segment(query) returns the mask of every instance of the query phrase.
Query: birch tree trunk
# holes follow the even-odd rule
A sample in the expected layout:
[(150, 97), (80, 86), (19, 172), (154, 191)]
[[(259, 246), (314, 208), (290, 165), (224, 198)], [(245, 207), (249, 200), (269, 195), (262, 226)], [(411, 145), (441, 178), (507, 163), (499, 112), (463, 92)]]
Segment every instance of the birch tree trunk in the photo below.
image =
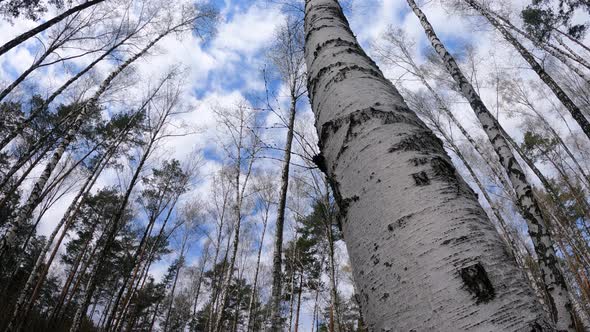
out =
[(168, 30), (158, 36), (149, 43), (139, 52), (119, 66), (116, 70), (110, 73), (108, 77), (104, 80), (96, 93), (83, 105), (75, 119), (72, 126), (68, 131), (65, 137), (59, 145), (34, 186), (26, 202), (21, 209), (18, 217), (0, 242), (0, 257), (5, 248), (13, 246), (16, 239), (16, 232), (20, 225), (25, 223), (39, 203), (39, 199), (48, 180), (66, 150), (74, 139), (84, 119), (93, 106), (95, 108), (99, 98), (107, 89), (116, 77), (134, 62), (148, 52), (155, 44), (173, 30)]
[(585, 44), (574, 38), (568, 34), (557, 28), (553, 28), (553, 30), (557, 32), (561, 35), (566, 37), (569, 40), (573, 42), (584, 49), (588, 52), (590, 53), (590, 47), (586, 46)]
[(326, 223), (325, 227), (326, 231), (326, 238), (328, 246), (328, 261), (330, 288), (331, 306), (334, 314), (333, 325), (334, 331), (340, 332), (341, 323), (340, 314), (339, 296), (338, 291), (336, 277), (336, 268), (334, 240), (332, 229), (333, 224), (332, 217), (333, 217), (329, 210), (330, 208), (329, 191), (326, 189), (326, 201), (324, 204), (324, 210), (326, 213)]
[[(531, 41), (535, 46), (540, 48), (557, 59), (577, 74), (581, 78), (590, 84), (590, 80), (585, 73), (569, 60), (568, 57), (572, 57), (560, 49), (549, 43), (549, 41), (544, 43), (538, 40), (526, 32), (520, 29), (513, 24), (509, 19), (504, 17), (498, 13), (490, 12), (493, 16), (503, 22), (507, 27)], [(577, 60), (571, 59), (575, 61)]]
[(458, 176), (440, 142), (406, 105), (399, 93), (357, 43), (336, 0), (311, 0), (306, 2), (306, 59), (308, 71), (308, 88), (320, 141), (321, 155), (315, 157), (317, 165), (328, 175), (342, 215), (343, 231), (361, 298), (363, 314), (369, 330), (399, 331), (420, 330), (453, 331), (475, 329), (490, 331), (517, 331), (522, 330), (551, 331), (552, 327), (528, 285), (524, 276), (502, 248), (502, 242), (479, 205), (474, 194)]
[[(218, 113), (225, 128), (235, 136), (232, 142), (231, 149), (235, 149), (236, 154), (234, 160), (235, 172), (234, 177), (235, 185), (233, 189), (235, 196), (234, 208), (235, 218), (235, 225), (231, 249), (228, 241), (228, 249), (225, 256), (230, 258), (223, 279), (222, 287), (219, 299), (219, 306), (213, 327), (216, 332), (222, 331), (223, 325), (223, 313), (227, 305), (230, 289), (230, 285), (233, 277), (237, 259), (240, 240), (240, 231), (244, 217), (242, 211), (244, 199), (249, 180), (252, 175), (255, 160), (257, 154), (260, 150), (260, 142), (257, 138), (256, 134), (250, 129), (249, 125), (252, 120), (251, 116), (245, 112), (244, 107), (238, 106), (237, 114), (235, 118), (236, 122), (234, 123), (225, 115)], [(222, 260), (225, 264), (226, 259)]]
[(93, 267), (93, 271), (86, 284), (85, 291), (82, 301), (77, 310), (70, 330), (72, 332), (77, 332), (80, 328), (82, 318), (89, 304), (96, 285), (95, 277), (99, 270), (105, 262), (108, 250), (118, 231), (124, 214), (125, 208), (131, 196), (133, 189), (139, 178), (141, 172), (151, 152), (157, 138), (158, 134), (166, 120), (166, 115), (159, 122), (154, 132), (151, 133), (149, 141), (127, 188), (119, 209), (113, 218), (105, 236), (105, 243), (99, 254)]
[(184, 257), (184, 253), (187, 237), (188, 234), (185, 234), (180, 252), (179, 262), (176, 271), (170, 296), (171, 297), (165, 320), (164, 329), (163, 331), (166, 332), (168, 328), (169, 321), (173, 306), (175, 293), (176, 288), (179, 274), (183, 264)]
[(135, 33), (132, 33), (122, 40), (106, 51), (82, 70), (72, 77), (50, 95), (40, 107), (34, 110), (22, 121), (7, 135), (0, 141), (0, 151), (7, 145), (26, 128), (28, 124), (32, 122), (40, 114), (60, 95), (71, 85), (93, 68), (97, 64), (103, 60), (118, 48), (129, 40)]
[(91, 0), (74, 7), (55, 17), (26, 32), (25, 32), (9, 41), (0, 47), (0, 56), (39, 33), (44, 31), (68, 17), (73, 14), (90, 7), (98, 4), (106, 0)]
[(290, 164), (292, 145), (294, 134), (294, 123), (295, 119), (297, 99), (292, 92), (287, 136), (281, 176), (281, 184), (277, 212), (277, 219), (275, 229), (275, 236), (273, 258), (272, 287), (271, 294), (271, 331), (280, 331), (281, 321), (281, 311), (280, 309), (282, 288), (281, 284), (283, 235), (288, 188)]
[(210, 248), (209, 245), (206, 245), (204, 254), (202, 257), (202, 262), (199, 271), (199, 275), (195, 292), (192, 312), (191, 325), (190, 332), (196, 332), (195, 328), (197, 323), (197, 310), (201, 288), (203, 280), (203, 277), (209, 256), (209, 252)]
[(257, 289), (258, 285), (258, 278), (259, 274), (261, 257), (266, 230), (270, 206), (270, 203), (265, 203), (266, 208), (265, 212), (265, 216), (263, 220), (263, 225), (259, 248), (258, 249), (256, 264), (255, 272), (249, 301), (247, 318), (246, 323), (246, 332), (248, 332), (251, 330), (252, 326), (254, 312), (254, 308), (253, 308), (256, 296)]
[(559, 330), (568, 331), (574, 327), (574, 319), (566, 282), (560, 269), (558, 260), (553, 246), (554, 244), (531, 187), (527, 181), (526, 176), (510, 149), (509, 144), (499, 128), (499, 124), (486, 107), (481, 99), (472, 86), (463, 74), (454, 59), (446, 49), (434, 31), (423, 12), (419, 9), (414, 0), (406, 0), (418, 18), (430, 42), (443, 61), (447, 70), (451, 75), (470, 104), (496, 152), (511, 182), (518, 200), (518, 205), (525, 220), (537, 255), (542, 277), (548, 293), (552, 318)]
[(590, 123), (581, 111), (569, 97), (536, 60), (532, 54), (499, 22), (484, 8), (479, 3), (474, 0), (464, 0), (468, 4), (483, 16), (499, 31), (510, 44), (512, 44), (525, 60), (537, 74), (542, 81), (550, 88), (555, 95), (570, 113), (571, 115), (581, 128), (587, 137), (590, 139)]
[[(14, 308), (12, 319), (5, 331), (12, 331), (13, 324), (17, 324), (17, 331), (20, 324), (23, 320), (17, 321), (29, 291), (38, 276), (37, 284), (33, 291), (27, 306), (22, 314), (21, 318), (26, 318), (33, 304), (37, 297), (44, 280), (60, 245), (68, 230), (73, 219), (70, 215), (72, 214), (72, 209), (77, 206), (76, 202), (93, 186), (104, 166), (101, 161), (94, 172), (88, 176), (87, 180), (62, 218), (58, 223), (49, 237), (44, 247), (38, 256), (34, 266), (25, 284), (22, 289)], [(42, 272), (40, 270), (45, 260), (47, 254), (53, 243), (57, 234), (64, 224), (66, 224), (47, 262), (45, 263)]]
[(237, 161), (238, 167), (236, 175), (236, 205), (235, 209), (236, 217), (234, 235), (232, 242), (231, 248), (228, 246), (227, 252), (231, 251), (228, 266), (223, 279), (222, 288), (220, 296), (220, 304), (217, 313), (217, 318), (215, 316), (214, 331), (221, 332), (223, 323), (223, 314), (229, 294), (231, 281), (233, 277), (238, 251), (240, 239), (240, 228), (242, 221), (242, 215), (241, 211), (242, 207), (242, 196), (240, 188), (240, 178), (241, 170), (239, 169), (241, 162), (240, 154), (238, 151), (238, 157)]
[(299, 328), (299, 323), (301, 304), (301, 299), (303, 291), (303, 271), (300, 271), (300, 277), (298, 293), (297, 304), (295, 317), (294, 332), (298, 332)]

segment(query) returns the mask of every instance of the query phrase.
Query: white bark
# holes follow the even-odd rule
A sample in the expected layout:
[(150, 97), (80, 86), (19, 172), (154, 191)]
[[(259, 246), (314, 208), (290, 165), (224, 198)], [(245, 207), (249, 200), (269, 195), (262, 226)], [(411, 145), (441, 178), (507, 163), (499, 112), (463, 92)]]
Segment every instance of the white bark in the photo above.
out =
[(318, 164), (329, 176), (342, 214), (343, 231), (361, 298), (363, 314), (370, 330), (389, 331), (431, 330), (442, 331), (475, 330), (488, 331), (551, 330), (551, 326), (527, 284), (524, 276), (502, 248), (503, 244), (479, 205), (474, 194), (458, 176), (438, 139), (407, 107), (401, 96), (357, 43), (336, 0), (309, 0), (306, 5), (306, 57), (309, 76), (308, 89), (316, 119), (322, 155), (315, 158)]
[(273, 263), (271, 299), (271, 330), (276, 331), (280, 330), (281, 320), (281, 303), (282, 287), (281, 283), (282, 275), (282, 259), (283, 233), (285, 218), (287, 197), (289, 182), (289, 175), (292, 145), (294, 134), (294, 126), (296, 111), (297, 98), (292, 90), (291, 95), (291, 103), (289, 113), (288, 129), (285, 147), (284, 157), (281, 176), (281, 184), (277, 212), (277, 218), (275, 230), (275, 236), (273, 258)]
[(581, 111), (563, 90), (536, 60), (532, 54), (499, 22), (483, 7), (479, 3), (474, 0), (465, 0), (465, 2), (471, 6), (488, 20), (519, 53), (537, 74), (542, 81), (547, 85), (568, 111), (581, 128), (585, 134), (590, 140), (590, 122)]
[(558, 328), (565, 331), (573, 328), (572, 306), (568, 294), (566, 282), (560, 269), (557, 257), (553, 246), (554, 242), (550, 234), (530, 185), (527, 181), (526, 176), (510, 149), (507, 139), (503, 136), (499, 124), (486, 107), (476, 91), (463, 74), (452, 56), (439, 39), (424, 14), (418, 7), (414, 0), (406, 0), (418, 18), (430, 42), (443, 61), (447, 70), (451, 75), (459, 87), (461, 92), (470, 104), (490, 141), (514, 189), (521, 212), (528, 225), (528, 231), (533, 243), (536, 252), (541, 273), (548, 292), (553, 321), (557, 324)]
[(158, 36), (145, 46), (142, 50), (122, 64), (105, 79), (95, 94), (82, 106), (67, 133), (62, 141), (54, 152), (52, 156), (41, 175), (35, 184), (26, 202), (20, 210), (17, 218), (8, 230), (0, 243), (0, 253), (7, 247), (12, 247), (16, 238), (16, 231), (21, 225), (25, 223), (39, 203), (42, 192), (53, 171), (59, 162), (66, 150), (74, 139), (83, 121), (92, 107), (95, 107), (100, 97), (108, 88), (114, 79), (135, 61), (147, 53), (155, 44), (173, 30), (168, 30)]

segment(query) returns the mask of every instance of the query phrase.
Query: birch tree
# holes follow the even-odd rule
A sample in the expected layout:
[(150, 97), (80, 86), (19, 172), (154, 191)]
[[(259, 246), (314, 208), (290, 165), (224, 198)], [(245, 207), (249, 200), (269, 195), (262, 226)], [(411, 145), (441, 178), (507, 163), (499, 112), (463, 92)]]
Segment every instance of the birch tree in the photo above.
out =
[[(531, 329), (551, 331), (551, 322), (547, 319), (518, 268), (502, 249), (501, 240), (487, 219), (474, 194), (458, 176), (440, 142), (405, 104), (398, 92), (361, 48), (352, 33), (338, 3), (332, 0), (314, 0), (306, 2), (306, 61), (308, 69), (308, 89), (320, 141), (321, 154), (315, 158), (318, 165), (329, 177), (341, 214), (343, 233), (350, 256), (368, 329), (402, 330), (419, 329), (452, 330), (478, 328), (495, 331)], [(434, 302), (437, 308), (437, 315), (431, 315)], [(458, 317), (457, 312), (470, 312)]]
[(210, 19), (211, 13), (206, 12), (202, 13), (198, 13), (184, 18), (179, 22), (169, 23), (168, 26), (138, 52), (123, 63), (104, 80), (101, 85), (91, 98), (84, 102), (73, 121), (72, 125), (68, 130), (63, 140), (61, 141), (44, 169), (42, 174), (33, 187), (28, 199), (21, 209), (19, 217), (3, 237), (2, 242), (0, 242), (0, 258), (6, 246), (13, 246), (14, 238), (15, 229), (28, 218), (39, 203), (39, 197), (54, 169), (70, 144), (74, 139), (85, 117), (92, 113), (97, 112), (99, 98), (110, 86), (113, 81), (128, 67), (143, 56), (163, 38), (171, 33), (183, 31), (198, 18), (203, 18)]
[(416, 4), (414, 0), (408, 0), (408, 3), (420, 21), (430, 42), (443, 61), (447, 70), (453, 78), (476, 115), (491, 143), (516, 193), (519, 207), (528, 225), (528, 230), (534, 245), (542, 275), (550, 301), (549, 305), (553, 321), (557, 324), (558, 329), (563, 330), (573, 329), (574, 319), (566, 282), (560, 269), (558, 259), (553, 245), (554, 243), (530, 185), (527, 181), (525, 174), (513, 155), (509, 145), (497, 121), (492, 115), (483, 102), (476, 91), (463, 74), (456, 62), (439, 39), (424, 14)]
[(465, 0), (465, 2), (489, 21), (491, 25), (497, 29), (502, 35), (519, 53), (523, 58), (531, 67), (539, 77), (551, 90), (569, 112), (585, 134), (590, 140), (590, 122), (581, 111), (577, 105), (573, 101), (558, 84), (544, 69), (536, 60), (532, 54), (519, 42), (515, 36), (511, 34), (509, 30), (504, 27), (488, 10), (475, 0)]
[(255, 164), (261, 149), (261, 143), (256, 131), (256, 120), (254, 111), (243, 103), (237, 106), (235, 110), (227, 109), (221, 109), (217, 110), (217, 115), (221, 125), (230, 138), (229, 143), (224, 145), (224, 149), (228, 155), (233, 169), (232, 177), (233, 177), (232, 185), (234, 193), (234, 198), (233, 215), (234, 221), (233, 238), (231, 242), (231, 247), (228, 248), (229, 259), (223, 280), (219, 301), (219, 308), (215, 317), (214, 324), (211, 324), (214, 331), (221, 331), (223, 328), (223, 314), (225, 310), (232, 280), (236, 267), (236, 261), (238, 257), (238, 252), (240, 240), (240, 230), (243, 219), (243, 207), (246, 191), (249, 187), (249, 182), (253, 173)]
[(294, 128), (297, 105), (299, 99), (305, 91), (303, 82), (304, 78), (303, 43), (302, 28), (299, 21), (289, 16), (284, 26), (280, 27), (272, 51), (271, 60), (279, 73), (282, 81), (287, 85), (289, 92), (289, 113), (287, 123), (287, 135), (285, 144), (281, 178), (275, 234), (273, 261), (273, 277), (271, 315), (271, 330), (278, 331), (280, 324), (280, 309), (281, 287), (283, 232), (285, 220), (285, 213), (289, 180), (289, 174), (291, 158), (291, 152), (294, 134)]
[(58, 23), (62, 21), (70, 16), (79, 12), (83, 10), (99, 4), (106, 0), (91, 0), (82, 3), (67, 10), (55, 17), (37, 26), (36, 27), (17, 36), (0, 47), (0, 56), (34, 36), (48, 29)]

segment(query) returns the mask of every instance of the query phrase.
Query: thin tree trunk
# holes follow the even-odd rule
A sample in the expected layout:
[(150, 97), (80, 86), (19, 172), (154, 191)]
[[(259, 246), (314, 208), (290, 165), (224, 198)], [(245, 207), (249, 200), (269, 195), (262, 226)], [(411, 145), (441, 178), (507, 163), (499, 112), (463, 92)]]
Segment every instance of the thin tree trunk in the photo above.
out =
[(254, 312), (254, 308), (253, 308), (255, 300), (258, 283), (258, 278), (260, 266), (261, 256), (267, 224), (268, 218), (268, 213), (266, 213), (263, 222), (263, 227), (260, 242), (259, 248), (258, 249), (256, 265), (253, 283), (252, 286), (252, 291), (250, 297), (248, 308), (248, 316), (246, 328), (247, 327), (246, 332), (248, 332), (251, 330), (252, 326)]
[[(26, 317), (32, 308), (33, 304), (37, 297), (50, 267), (62, 242), (79, 210), (105, 167), (118, 148), (129, 131), (135, 118), (141, 112), (137, 112), (131, 119), (129, 123), (117, 137), (114, 142), (97, 162), (93, 171), (88, 177), (85, 183), (76, 196), (48, 239), (44, 248), (37, 259), (35, 266), (33, 268), (25, 285), (21, 291), (20, 297), (15, 306), (12, 324), (18, 318), (19, 312), (28, 291), (37, 275), (42, 264), (57, 234), (63, 225), (65, 226), (47, 262), (38, 277), (37, 283), (30, 298), (22, 317)], [(96, 227), (95, 223), (92, 227)]]
[(281, 176), (281, 186), (279, 195), (279, 199), (277, 211), (277, 220), (275, 230), (275, 240), (274, 245), (271, 299), (271, 332), (279, 332), (281, 323), (281, 311), (280, 309), (282, 288), (281, 287), (282, 258), (283, 232), (285, 217), (285, 213), (289, 179), (289, 173), (292, 145), (294, 133), (294, 125), (296, 110), (296, 103), (295, 92), (291, 91), (291, 102), (288, 128), (283, 165)]
[(51, 19), (28, 31), (14, 38), (0, 47), (0, 56), (15, 47), (37, 34), (42, 32), (46, 30), (56, 24), (60, 22), (69, 16), (80, 11), (105, 1), (106, 0), (92, 0), (83, 3), (74, 7)]
[[(289, 305), (289, 322), (287, 331), (291, 331), (292, 329), (293, 315), (293, 310), (295, 299), (294, 301), (295, 285), (295, 269), (292, 269), (290, 277), (290, 284), (291, 288), (289, 294), (290, 294)], [(293, 265), (295, 264), (293, 261)], [(294, 250), (292, 251), (295, 251), (295, 247)]]
[(590, 122), (570, 98), (536, 60), (532, 54), (503, 26), (478, 3), (474, 0), (465, 0), (465, 2), (471, 6), (488, 20), (504, 37), (508, 42), (514, 46), (524, 59), (532, 68), (543, 82), (547, 85), (569, 112), (574, 119), (579, 125), (588, 138), (590, 139)]
[(301, 304), (301, 300), (303, 289), (303, 270), (301, 270), (300, 273), (300, 278), (298, 296), (296, 312), (295, 319), (294, 332), (298, 332), (299, 328), (299, 323)]
[[(209, 257), (209, 247), (207, 247), (205, 252), (204, 255), (203, 261), (199, 271), (199, 275), (197, 285), (197, 287), (195, 291), (195, 296), (193, 304), (192, 317), (193, 323), (195, 327), (197, 323), (197, 307), (198, 305), (201, 288), (203, 276), (205, 269), (208, 257)], [(197, 332), (192, 329), (191, 327), (191, 332)]]
[(68, 131), (65, 137), (56, 150), (39, 178), (33, 187), (28, 199), (21, 209), (18, 217), (4, 236), (0, 244), (0, 255), (8, 247), (12, 247), (16, 238), (16, 232), (20, 225), (24, 224), (39, 203), (39, 198), (46, 183), (66, 150), (74, 139), (84, 119), (91, 107), (95, 107), (99, 98), (107, 89), (115, 78), (134, 62), (145, 54), (160, 40), (171, 31), (166, 31), (154, 39), (149, 43), (138, 53), (126, 61), (108, 76), (103, 82), (96, 93), (83, 106), (73, 123), (73, 125)]
[[(116, 330), (119, 321), (123, 320), (122, 314), (118, 317), (117, 313), (119, 309), (119, 303), (129, 283), (130, 290), (135, 283), (136, 276), (145, 251), (146, 242), (150, 235), (157, 218), (151, 215), (148, 224), (141, 238), (137, 249), (131, 259), (132, 271), (124, 271), (123, 274), (124, 275), (122, 284), (117, 293), (114, 303), (112, 311), (105, 325), (105, 327), (108, 331), (115, 320), (114, 330)], [(132, 295), (129, 291), (127, 295)], [(123, 302), (125, 305), (126, 301)]]
[(171, 298), (170, 304), (168, 308), (164, 326), (164, 332), (167, 332), (168, 325), (171, 312), (172, 311), (175, 292), (176, 287), (179, 273), (181, 269), (183, 264), (184, 254), (184, 250), (186, 245), (187, 237), (188, 234), (185, 234), (181, 248), (178, 266), (177, 267), (175, 276), (170, 296)]
[(335, 331), (340, 332), (340, 313), (339, 298), (338, 291), (336, 283), (336, 274), (335, 272), (336, 268), (334, 258), (334, 250), (333, 239), (331, 229), (329, 229), (327, 239), (328, 237), (329, 255), (330, 283), (331, 305), (335, 313), (335, 321), (334, 328), (335, 326)]
[(228, 234), (226, 248), (222, 262), (222, 268), (218, 276), (214, 268), (213, 273), (214, 271), (213, 281), (214, 285), (211, 297), (208, 324), (208, 331), (210, 332), (214, 331), (215, 327), (216, 319), (216, 312), (218, 299), (223, 287), (223, 279), (225, 275), (225, 271), (227, 266), (227, 257), (228, 259), (231, 243), (231, 234)]
[(103, 60), (114, 51), (130, 39), (133, 35), (132, 33), (125, 38), (106, 51), (82, 70), (68, 80), (46, 99), (42, 105), (31, 112), (24, 120), (17, 124), (16, 128), (13, 130), (0, 141), (0, 150), (1, 150), (23, 131), (27, 126), (30, 123), (39, 115), (48, 108), (49, 105), (71, 85), (93, 68), (97, 64)]
[(77, 273), (78, 277), (72, 288), (68, 295), (69, 284), (66, 284), (62, 290), (60, 297), (51, 316), (50, 320), (54, 322), (57, 320), (62, 318), (65, 313), (61, 309), (67, 310), (71, 303), (87, 270), (92, 262), (94, 258), (95, 253), (99, 248), (100, 243), (99, 242), (105, 234), (104, 231), (97, 241), (88, 257), (85, 261), (79, 272), (75, 270), (72, 271), (71, 276), (72, 280), (70, 281), (70, 285)]
[(160, 303), (159, 301), (156, 305), (154, 312), (154, 314), (151, 321), (149, 331), (150, 332), (152, 331), (154, 326), (157, 315)]
[(590, 52), (590, 47), (586, 46), (585, 44), (574, 38), (569, 35), (570, 34), (565, 33), (559, 29), (552, 29), (555, 31), (569, 39), (569, 40), (573, 42), (587, 51)]
[(312, 331), (310, 332), (314, 332), (315, 323), (317, 318), (318, 305), (319, 291), (320, 288), (316, 286), (316, 293), (314, 303), (312, 318)]
[[(232, 242), (232, 246), (229, 264), (225, 273), (225, 277), (223, 281), (222, 286), (220, 298), (220, 305), (215, 318), (214, 330), (218, 332), (222, 332), (223, 318), (223, 313), (225, 309), (227, 300), (229, 293), (230, 284), (232, 279), (235, 266), (235, 263), (239, 245), (239, 238), (241, 222), (241, 211), (237, 211), (236, 226), (234, 232), (234, 237)], [(237, 177), (236, 185), (238, 186), (237, 190), (239, 193), (239, 174)], [(240, 203), (236, 203), (238, 207), (237, 206), (237, 210), (241, 210)], [(240, 202), (240, 196), (238, 193), (237, 201)]]
[(558, 37), (556, 37), (557, 42), (568, 52), (566, 53), (562, 53), (564, 54), (572, 60), (577, 62), (588, 69), (590, 69), (590, 63), (580, 56), (572, 49), (565, 43), (564, 43), (562, 39)]
[(97, 326), (99, 326), (102, 330), (103, 326), (104, 321), (105, 322), (109, 312), (110, 312), (110, 309), (114, 295), (110, 297), (106, 307), (104, 308), (100, 318)]
[(50, 47), (37, 59), (18, 77), (9, 85), (0, 92), (0, 102), (21, 83), (26, 79), (26, 77), (34, 71), (41, 66), (42, 62), (56, 49), (54, 47)]
[[(528, 225), (528, 230), (538, 257), (538, 261), (550, 300), (550, 306), (553, 320), (561, 330), (568, 330), (573, 328), (573, 317), (566, 283), (559, 266), (557, 257), (553, 246), (554, 242), (548, 230), (531, 187), (527, 181), (526, 176), (513, 154), (506, 139), (499, 128), (499, 124), (486, 107), (479, 96), (463, 74), (453, 58), (438, 38), (423, 12), (419, 9), (414, 0), (406, 0), (419, 19), (430, 42), (445, 64), (448, 71), (459, 86), (463, 95), (467, 99), (479, 120), (495, 150), (514, 188), (522, 214)], [(466, 0), (469, 4), (473, 4), (472, 0)], [(590, 123), (587, 130), (590, 135)]]
[[(124, 291), (125, 284), (129, 284), (129, 288), (126, 296), (123, 300), (123, 306), (119, 317), (115, 317), (115, 324), (113, 330), (117, 331), (123, 320), (124, 315), (129, 306), (133, 296), (135, 293), (135, 281), (137, 277), (137, 273), (139, 268), (139, 264), (143, 259), (145, 251), (145, 241), (142, 240), (144, 248), (137, 258), (137, 251), (132, 260), (135, 267), (130, 280), (128, 278), (124, 283), (123, 288), (120, 290)], [(178, 200), (178, 197), (175, 197), (172, 202), (164, 219), (156, 240), (149, 253), (145, 273), (147, 274), (152, 261), (155, 249), (164, 233), (165, 228), (170, 218)], [(118, 305), (119, 299), (124, 293), (120, 292), (115, 303)], [(137, 284), (141, 281), (141, 274)], [(114, 310), (113, 315), (117, 314)], [(151, 233), (150, 229), (149, 233)]]
[[(306, 59), (308, 71), (308, 89), (320, 141), (321, 155), (315, 157), (316, 164), (327, 174), (340, 210), (343, 232), (362, 302), (362, 309), (369, 330), (393, 329), (402, 331), (417, 330), (455, 331), (483, 328), (487, 331), (513, 331), (524, 330), (551, 331), (551, 325), (516, 264), (503, 249), (501, 240), (478, 203), (474, 194), (458, 176), (440, 141), (408, 108), (398, 92), (361, 48), (352, 33), (338, 3), (333, 0), (309, 0), (306, 4)], [(431, 315), (434, 304), (437, 315)]]
[(61, 306), (65, 300), (65, 298), (76, 274), (85, 255), (91, 244), (93, 237), (89, 236), (85, 243), (83, 248), (77, 256), (72, 266), (72, 269), (67, 278), (62, 288), (58, 301), (54, 307), (54, 310), (49, 318), (50, 321), (52, 321), (56, 313), (60, 310)]
[(590, 80), (585, 73), (581, 70), (574, 64), (570, 63), (570, 59), (567, 59), (568, 55), (558, 48), (548, 43), (543, 43), (538, 41), (533, 37), (529, 34), (515, 26), (512, 22), (506, 18), (496, 13), (490, 11), (490, 13), (503, 22), (508, 27), (519, 34), (523, 36), (532, 42), (536, 46), (542, 49), (557, 59), (573, 71), (585, 81), (590, 83)]
[(244, 174), (244, 182), (241, 186), (242, 159), (243, 137), (244, 123), (241, 123), (239, 130), (240, 131), (237, 145), (237, 150), (235, 184), (235, 194), (236, 200), (235, 205), (236, 222), (234, 232), (234, 236), (232, 244), (232, 250), (229, 263), (220, 297), (220, 307), (218, 311), (218, 315), (215, 322), (215, 331), (220, 332), (222, 328), (223, 313), (227, 304), (230, 286), (231, 281), (233, 277), (239, 245), (240, 235), (240, 229), (242, 221), (242, 206), (244, 194), (249, 177), (251, 173), (254, 161), (254, 155), (250, 156), (248, 163), (247, 170)]
[(82, 302), (79, 306), (74, 318), (70, 331), (75, 332), (79, 330), (83, 314), (86, 310), (95, 287), (96, 287), (95, 275), (105, 262), (110, 245), (114, 239), (119, 229), (119, 224), (123, 218), (124, 212), (134, 187), (147, 160), (152, 148), (155, 143), (155, 134), (152, 133), (152, 136), (141, 158), (130, 182), (116, 215), (114, 216), (105, 238), (105, 243), (95, 263), (94, 270), (87, 283), (86, 288), (86, 293)]

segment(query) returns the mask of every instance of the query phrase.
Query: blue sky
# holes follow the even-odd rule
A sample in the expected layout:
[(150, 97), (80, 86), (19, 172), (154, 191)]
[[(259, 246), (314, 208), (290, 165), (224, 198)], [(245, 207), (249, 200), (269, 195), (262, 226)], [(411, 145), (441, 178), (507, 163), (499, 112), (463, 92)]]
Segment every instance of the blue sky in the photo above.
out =
[[(157, 158), (174, 157), (183, 160), (195, 146), (200, 149), (206, 161), (203, 173), (209, 175), (215, 173), (224, 161), (219, 146), (218, 124), (212, 110), (216, 107), (232, 107), (244, 100), (254, 107), (264, 106), (265, 89), (262, 70), (269, 66), (265, 54), (273, 39), (274, 31), (285, 19), (280, 9), (264, 0), (211, 0), (221, 13), (216, 35), (204, 42), (190, 35), (180, 38), (168, 37), (159, 44), (159, 50), (136, 65), (138, 80), (127, 96), (132, 99), (140, 96), (142, 90), (150, 80), (166, 71), (169, 66), (179, 64), (187, 69), (186, 104), (193, 112), (183, 117), (183, 121), (194, 124), (202, 130), (197, 134), (170, 140), (163, 147)], [(371, 42), (376, 41), (389, 25), (403, 29), (420, 47), (414, 50), (417, 62), (421, 63), (425, 52), (430, 46), (416, 18), (409, 10), (405, 0), (354, 0), (347, 13), (352, 29), (369, 53)], [(438, 6), (427, 5), (424, 10), (440, 37), (451, 50), (461, 52), (466, 44), (471, 44), (480, 54), (497, 56), (507, 68), (521, 64), (510, 50), (498, 46), (498, 37), (488, 30), (474, 25), (472, 20), (446, 11)], [(25, 70), (34, 58), (38, 45), (37, 40), (31, 40), (26, 45), (19, 47), (0, 59), (0, 82), (5, 84)], [(45, 69), (33, 75), (21, 86), (38, 85), (41, 91), (51, 92), (72, 74), (60, 67)], [(68, 195), (48, 212), (40, 226), (40, 234), (49, 234), (74, 195)], [(16, 20), (11, 24), (4, 22), (0, 23), (1, 43), (35, 25), (32, 21)], [(305, 96), (300, 104), (299, 125), (313, 127), (313, 118)], [(194, 195), (205, 195), (210, 188), (211, 178), (205, 175), (194, 188)], [(519, 135), (520, 122), (504, 116), (502, 120), (509, 132)], [(271, 130), (266, 137), (270, 143), (281, 144), (284, 138), (284, 130)], [(271, 92), (279, 97), (279, 104), (285, 103), (281, 93), (281, 83), (273, 79), (269, 85)], [(164, 273), (173, 256), (154, 266), (153, 273), (160, 276)], [(279, 122), (277, 117), (269, 113), (260, 113), (261, 119), (269, 126)], [(96, 74), (99, 78), (105, 76), (113, 68), (113, 64), (103, 63)], [(102, 186), (116, 184), (116, 176), (111, 173), (100, 180)], [(265, 160), (261, 168), (276, 169), (279, 165), (274, 161)], [(397, 77), (396, 69), (381, 66), (388, 77)], [(199, 256), (200, 246), (193, 245), (189, 257), (194, 258)], [(493, 102), (494, 96), (491, 91), (484, 90), (483, 94), (485, 101)], [(460, 112), (459, 118), (470, 119), (470, 112)], [(406, 86), (410, 89), (417, 88), (410, 81)], [(73, 62), (73, 67), (80, 66), (86, 62)], [(264, 245), (270, 248), (270, 234)], [(515, 8), (522, 5), (520, 1), (514, 0)], [(466, 106), (458, 105), (457, 110), (466, 110)], [(480, 134), (475, 126), (468, 128)], [(158, 160), (154, 160), (151, 165), (157, 165)], [(251, 214), (252, 220), (259, 217)], [(480, 68), (484, 72), (491, 68)]]

